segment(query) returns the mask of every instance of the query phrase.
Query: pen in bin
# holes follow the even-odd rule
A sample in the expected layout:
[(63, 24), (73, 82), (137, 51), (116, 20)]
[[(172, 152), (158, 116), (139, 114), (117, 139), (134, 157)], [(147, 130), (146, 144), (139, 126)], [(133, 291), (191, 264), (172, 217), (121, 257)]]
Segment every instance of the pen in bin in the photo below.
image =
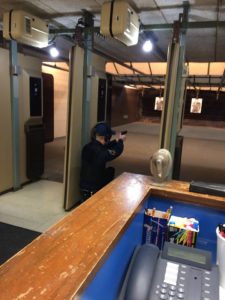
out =
[(156, 208), (153, 208), (152, 211), (152, 217), (156, 216), (155, 215)]

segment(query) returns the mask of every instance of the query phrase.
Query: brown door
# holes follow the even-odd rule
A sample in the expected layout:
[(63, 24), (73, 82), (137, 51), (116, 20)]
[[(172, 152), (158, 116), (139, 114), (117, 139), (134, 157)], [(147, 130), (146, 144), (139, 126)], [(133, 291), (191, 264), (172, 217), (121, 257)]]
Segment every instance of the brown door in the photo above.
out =
[(52, 75), (46, 73), (42, 73), (43, 83), (43, 113), (44, 133), (44, 141), (45, 143), (50, 142), (54, 140), (54, 79)]

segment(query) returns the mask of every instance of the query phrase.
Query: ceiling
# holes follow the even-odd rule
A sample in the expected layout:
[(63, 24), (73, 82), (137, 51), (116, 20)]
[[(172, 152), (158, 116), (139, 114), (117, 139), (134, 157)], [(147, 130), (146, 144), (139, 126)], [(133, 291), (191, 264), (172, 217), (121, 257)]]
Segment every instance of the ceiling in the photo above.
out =
[[(106, 72), (112, 75), (112, 79), (114, 83), (133, 86), (140, 88), (146, 88), (151, 87), (156, 88), (160, 88), (164, 86), (165, 82), (167, 67), (167, 62), (135, 62), (123, 65), (113, 62), (108, 62), (106, 65)], [(192, 62), (190, 63), (186, 63), (186, 68), (188, 69), (187, 84), (187, 88), (192, 88), (198, 90), (213, 90), (218, 92), (225, 91), (224, 83), (225, 79), (225, 62)], [(125, 67), (125, 65), (132, 66), (136, 71), (135, 71), (130, 68)]]
[[(207, 28), (192, 29), (188, 28), (186, 35), (186, 62), (225, 62), (225, 25), (218, 22), (225, 21), (225, 0), (190, 0), (189, 18), (188, 22), (216, 22), (215, 26), (211, 28), (205, 23)], [(0, 0), (0, 22), (2, 21), (3, 13), (12, 9), (23, 9), (50, 22), (51, 28), (55, 28), (74, 29), (84, 10), (91, 12), (94, 16), (94, 27), (100, 27), (100, 17), (101, 5), (106, 1), (102, 0), (53, 0)], [(117, 60), (129, 62), (147, 62), (166, 61), (167, 49), (172, 36), (172, 30), (168, 28), (164, 30), (149, 30), (149, 34), (154, 42), (154, 48), (151, 54), (144, 54), (141, 48), (142, 43), (146, 35), (146, 31), (141, 32), (139, 36), (139, 43), (135, 46), (128, 47), (117, 41), (109, 38), (105, 38), (98, 34), (94, 34), (94, 49), (108, 56), (109, 60)], [(179, 0), (136, 0), (134, 1), (128, 1), (139, 15), (142, 25), (146, 25), (165, 24), (163, 25), (171, 24), (179, 18), (179, 14), (183, 12), (183, 2)], [(57, 38), (58, 42), (62, 47), (67, 48), (71, 47), (71, 42), (67, 39), (62, 41)]]

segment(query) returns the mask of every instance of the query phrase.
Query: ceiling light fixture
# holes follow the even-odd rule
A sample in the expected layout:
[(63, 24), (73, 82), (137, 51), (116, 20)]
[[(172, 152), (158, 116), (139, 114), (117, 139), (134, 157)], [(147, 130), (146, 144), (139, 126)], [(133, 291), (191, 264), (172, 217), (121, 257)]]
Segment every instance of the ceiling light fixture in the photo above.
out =
[(153, 48), (153, 45), (151, 41), (150, 40), (146, 40), (143, 45), (142, 48), (144, 52), (151, 52)]
[(124, 85), (125, 88), (130, 89), (136, 89), (136, 87), (137, 86), (133, 85), (129, 84), (131, 85)]
[(59, 52), (57, 48), (55, 47), (51, 47), (49, 51), (51, 56), (54, 58), (58, 57), (59, 56)]

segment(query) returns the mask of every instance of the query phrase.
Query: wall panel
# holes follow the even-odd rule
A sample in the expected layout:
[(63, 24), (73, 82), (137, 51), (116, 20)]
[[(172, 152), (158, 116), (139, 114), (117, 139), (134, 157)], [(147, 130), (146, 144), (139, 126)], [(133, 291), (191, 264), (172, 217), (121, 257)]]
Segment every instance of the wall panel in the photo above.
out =
[(0, 66), (1, 70), (0, 91), (1, 91), (0, 98), (0, 192), (8, 189), (12, 187), (13, 182), (12, 175), (12, 153), (11, 122), (11, 107), (10, 88), (9, 65), (9, 52), (6, 50), (0, 48)]
[[(11, 114), (10, 80), (9, 67), (9, 51), (0, 48), (0, 60), (1, 72), (0, 89), (1, 93), (0, 100), (0, 166), (0, 193), (8, 189), (12, 188), (13, 183), (12, 170), (12, 149)], [(21, 73), (18, 77), (19, 91), (19, 113), (20, 135), (20, 169), (21, 183), (27, 182), (26, 171), (26, 142), (24, 129), (24, 125), (29, 117), (29, 76), (26, 74), (34, 74), (41, 75), (41, 59), (36, 58), (19, 54), (18, 57), (18, 64), (21, 68)]]
[(140, 104), (139, 91), (135, 89), (129, 89), (122, 86), (113, 86), (112, 92), (111, 113), (112, 126), (116, 126), (120, 125), (137, 121), (140, 119)]

